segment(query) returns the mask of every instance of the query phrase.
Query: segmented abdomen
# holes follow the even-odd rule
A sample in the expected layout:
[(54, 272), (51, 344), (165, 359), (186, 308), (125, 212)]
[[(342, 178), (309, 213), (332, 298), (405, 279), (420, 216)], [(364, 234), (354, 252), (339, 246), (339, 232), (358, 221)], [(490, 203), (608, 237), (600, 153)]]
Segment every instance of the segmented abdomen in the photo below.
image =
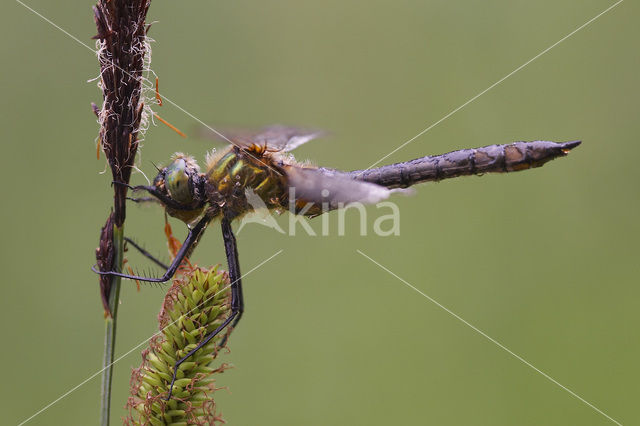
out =
[(492, 145), (474, 149), (464, 149), (436, 156), (428, 156), (409, 161), (366, 170), (358, 170), (349, 172), (352, 178), (369, 182), (391, 188), (405, 188), (415, 184), (430, 181), (436, 181), (459, 176), (489, 173), (501, 173), (518, 171), (541, 166), (545, 163), (558, 157), (565, 156), (573, 148), (579, 145), (580, 141), (561, 143), (545, 141), (535, 141), (531, 142), (518, 142), (502, 145)]

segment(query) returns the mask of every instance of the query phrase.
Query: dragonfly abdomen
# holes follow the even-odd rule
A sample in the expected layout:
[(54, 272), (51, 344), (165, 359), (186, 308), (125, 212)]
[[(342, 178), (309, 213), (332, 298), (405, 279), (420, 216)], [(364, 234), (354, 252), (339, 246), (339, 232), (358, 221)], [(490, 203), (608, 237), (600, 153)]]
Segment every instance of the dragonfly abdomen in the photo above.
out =
[(366, 181), (390, 188), (405, 188), (418, 183), (433, 181), (468, 175), (480, 175), (486, 173), (503, 173), (524, 170), (541, 166), (545, 163), (558, 157), (565, 156), (573, 148), (579, 145), (580, 141), (561, 143), (545, 141), (534, 141), (532, 142), (518, 142), (502, 145), (492, 145), (474, 149), (464, 149), (436, 156), (428, 156), (405, 162), (393, 164), (372, 169), (352, 171), (348, 174), (354, 179)]

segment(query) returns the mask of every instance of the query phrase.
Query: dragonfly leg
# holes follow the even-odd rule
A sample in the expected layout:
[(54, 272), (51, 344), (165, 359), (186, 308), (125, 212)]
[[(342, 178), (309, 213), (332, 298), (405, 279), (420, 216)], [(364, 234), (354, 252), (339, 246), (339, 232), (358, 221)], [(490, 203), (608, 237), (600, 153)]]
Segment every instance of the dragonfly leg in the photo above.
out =
[(154, 197), (126, 197), (126, 199), (139, 204), (150, 203), (159, 203), (158, 199)]
[(157, 189), (153, 186), (138, 185), (132, 188), (133, 191), (138, 191), (142, 190), (146, 191), (162, 203), (164, 206), (169, 207), (175, 210), (188, 211), (194, 210), (193, 206), (181, 204), (162, 192)]
[[(117, 185), (124, 186), (133, 191), (146, 191), (155, 197), (155, 201), (159, 201), (166, 206), (176, 210), (188, 211), (189, 210), (194, 210), (194, 207), (181, 204), (160, 191), (155, 187), (142, 185), (134, 186), (118, 181), (112, 181), (112, 185)], [(142, 202), (154, 201), (154, 199), (145, 197), (135, 198), (127, 197), (128, 199), (137, 203)]]
[(166, 401), (170, 400), (171, 398), (173, 386), (175, 382), (178, 368), (184, 362), (205, 345), (218, 334), (233, 321), (237, 314), (237, 312), (232, 311), (230, 315), (218, 328), (208, 335), (192, 350), (182, 358), (175, 363), (174, 368), (171, 384), (170, 383), (169, 391)]
[(194, 227), (190, 229), (186, 238), (180, 249), (162, 277), (157, 278), (153, 277), (146, 277), (127, 274), (116, 271), (101, 271), (96, 268), (96, 265), (92, 266), (93, 271), (101, 275), (112, 275), (130, 279), (151, 282), (165, 282), (173, 277), (184, 259), (186, 257), (195, 249), (201, 235), (212, 218), (206, 214)]
[(155, 263), (166, 270), (170, 269), (169, 268), (169, 266), (165, 264), (161, 261), (159, 260), (146, 250), (131, 239), (127, 237), (124, 238), (127, 243), (132, 246), (137, 250), (143, 255)]
[[(238, 312), (231, 326), (231, 331), (235, 328), (242, 316), (244, 311), (244, 301), (243, 297), (241, 275), (239, 263), (239, 259), (236, 240), (229, 220), (225, 218), (222, 221), (222, 230), (228, 267), (232, 293), (232, 311)], [(223, 348), (230, 334), (228, 332), (221, 340), (219, 346)]]
[[(222, 230), (224, 242), (228, 265), (231, 293), (231, 312), (229, 316), (223, 323), (207, 336), (193, 349), (182, 358), (176, 362), (171, 383), (169, 389), (167, 400), (170, 400), (177, 373), (179, 366), (231, 324), (231, 328), (235, 327), (243, 314), (244, 306), (241, 283), (241, 279), (238, 258), (237, 247), (235, 237), (232, 231), (230, 220), (225, 217), (222, 220)], [(219, 347), (224, 346), (229, 335), (227, 333), (220, 342)]]

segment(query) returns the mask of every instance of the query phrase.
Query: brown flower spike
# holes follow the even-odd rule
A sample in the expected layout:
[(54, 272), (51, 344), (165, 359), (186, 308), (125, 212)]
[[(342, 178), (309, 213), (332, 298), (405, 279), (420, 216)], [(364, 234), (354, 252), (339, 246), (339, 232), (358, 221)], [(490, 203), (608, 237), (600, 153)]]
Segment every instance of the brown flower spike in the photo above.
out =
[[(103, 102), (101, 108), (94, 108), (100, 124), (98, 150), (104, 151), (112, 173), (114, 196), (113, 208), (101, 232), (99, 246), (96, 251), (97, 265), (101, 271), (122, 270), (124, 258), (124, 223), (126, 215), (126, 199), (130, 177), (136, 156), (141, 125), (145, 123), (145, 108), (143, 98), (143, 73), (149, 65), (149, 54), (146, 36), (147, 26), (145, 22), (150, 0), (100, 0), (93, 9), (97, 32), (96, 36), (100, 69), (100, 81), (99, 86), (102, 90)], [(100, 276), (100, 292), (105, 314), (105, 346), (103, 364), (101, 415), (101, 425), (109, 426), (111, 389), (115, 343), (117, 310), (119, 300), (120, 278), (113, 276)]]
[[(97, 115), (100, 123), (99, 141), (104, 151), (112, 173), (112, 181), (128, 184), (138, 147), (138, 136), (143, 118), (144, 104), (142, 96), (143, 82), (143, 74), (147, 54), (146, 41), (146, 26), (145, 22), (150, 0), (101, 0), (94, 8), (94, 17), (98, 33), (94, 38), (98, 40), (98, 57), (100, 65), (100, 84), (103, 94), (103, 104)], [(126, 215), (126, 197), (128, 189), (125, 185), (114, 184), (113, 227), (122, 228)], [(102, 286), (102, 298), (105, 311), (110, 315), (114, 315), (108, 304), (112, 282), (104, 282)], [(97, 255), (98, 265), (109, 264), (108, 260), (100, 257), (106, 254), (101, 250)], [(101, 247), (106, 244), (102, 239), (109, 236), (103, 233), (100, 243)], [(109, 265), (111, 270), (122, 265)]]

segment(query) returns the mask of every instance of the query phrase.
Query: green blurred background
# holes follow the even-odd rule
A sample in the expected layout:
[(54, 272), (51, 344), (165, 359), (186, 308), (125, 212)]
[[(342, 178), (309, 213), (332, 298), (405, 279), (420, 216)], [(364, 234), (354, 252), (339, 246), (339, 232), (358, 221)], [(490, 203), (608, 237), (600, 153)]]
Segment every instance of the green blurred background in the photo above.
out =
[[(524, 173), (460, 179), (421, 186), (414, 197), (395, 197), (401, 211), (400, 237), (359, 236), (357, 214), (349, 212), (346, 237), (287, 236), (257, 225), (248, 225), (238, 236), (242, 269), (246, 272), (282, 248), (284, 252), (245, 278), (246, 315), (230, 341), (231, 353), (221, 359), (236, 366), (219, 377), (217, 401), (229, 425), (421, 424), (458, 425), (614, 424), (356, 252), (362, 251), (621, 423), (640, 424), (637, 406), (640, 374), (638, 248), (640, 201), (638, 185), (639, 6), (627, 0), (386, 160), (393, 162), (461, 148), (536, 139), (585, 141), (570, 157)], [(328, 129), (331, 136), (298, 149), (296, 155), (325, 166), (347, 169), (367, 167), (614, 3), (603, 1), (324, 1), (152, 1), (153, 66), (165, 95), (207, 123), (251, 127), (279, 123)], [(95, 161), (96, 121), (88, 104), (102, 100), (94, 82), (86, 82), (99, 74), (95, 55), (16, 2), (6, 1), (1, 14), (3, 186), (0, 321), (2, 332), (0, 404), (5, 424), (17, 424), (95, 373), (101, 366), (104, 324), (96, 277), (90, 270), (99, 233), (110, 208), (112, 192), (104, 158)], [(153, 333), (165, 286), (145, 286), (139, 293), (132, 282), (123, 283), (116, 354), (121, 356)], [(99, 420), (99, 375), (32, 420), (29, 424), (94, 424)], [(162, 125), (148, 130), (139, 166), (149, 175), (176, 150), (186, 151), (201, 158), (213, 143), (195, 138), (183, 140)], [(90, 3), (29, 0), (27, 4), (90, 46), (95, 32)], [(160, 209), (130, 207), (125, 233), (145, 242), (150, 251), (164, 255), (163, 216)], [(135, 350), (116, 364), (113, 399), (114, 425), (123, 416), (131, 368), (140, 365), (140, 350)], [(220, 233), (213, 225), (193, 259), (204, 265), (225, 262)], [(190, 134), (196, 122), (169, 104), (155, 111)], [(371, 206), (370, 219), (380, 212)], [(179, 236), (184, 228), (173, 222)]]

